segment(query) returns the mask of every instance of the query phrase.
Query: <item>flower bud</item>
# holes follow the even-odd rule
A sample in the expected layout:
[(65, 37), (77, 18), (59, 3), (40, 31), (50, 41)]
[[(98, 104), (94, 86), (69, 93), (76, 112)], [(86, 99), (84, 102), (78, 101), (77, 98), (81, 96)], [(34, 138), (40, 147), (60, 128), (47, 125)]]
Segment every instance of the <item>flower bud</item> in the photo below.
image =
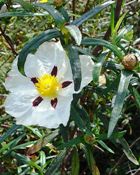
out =
[(63, 5), (64, 1), (65, 0), (54, 0), (54, 5), (57, 7), (59, 7)]
[(91, 134), (85, 134), (84, 137), (85, 142), (89, 144), (93, 144), (95, 141), (95, 135)]
[(133, 54), (129, 54), (127, 55), (123, 58), (122, 63), (125, 68), (125, 69), (129, 70), (133, 70), (136, 65), (138, 60), (137, 61), (137, 57)]

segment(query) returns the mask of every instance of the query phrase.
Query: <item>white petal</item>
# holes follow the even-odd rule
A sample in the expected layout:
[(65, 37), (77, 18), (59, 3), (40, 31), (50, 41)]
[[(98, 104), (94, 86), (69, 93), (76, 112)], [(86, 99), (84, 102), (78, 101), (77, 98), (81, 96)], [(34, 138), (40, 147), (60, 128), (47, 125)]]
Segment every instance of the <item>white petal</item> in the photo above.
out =
[(58, 77), (63, 76), (63, 75), (66, 71), (67, 70), (68, 58), (65, 51), (62, 46), (60, 42), (56, 42), (50, 41), (52, 42), (46, 42), (39, 46), (38, 50), (36, 51), (35, 56), (42, 62), (45, 67), (45, 71), (46, 69), (47, 73), (51, 73), (52, 70), (54, 66), (57, 66), (58, 70)]
[(32, 111), (32, 104), (33, 100), (37, 97), (37, 94), (35, 93), (24, 94), (23, 92), (19, 93), (13, 93), (9, 94), (5, 101), (4, 105), (5, 107), (5, 111), (12, 116), (16, 118), (21, 117), (25, 118), (28, 112), (28, 114), (30, 113), (31, 115)]
[(16, 58), (13, 63), (12, 65), (12, 69), (11, 70), (8, 74), (8, 77), (6, 79), (4, 84), (6, 89), (9, 91), (14, 92), (18, 92), (16, 93), (20, 92), (19, 93), (23, 91), (24, 93), (28, 92), (27, 93), (30, 91), (31, 93), (32, 91), (36, 91), (36, 90), (33, 83), (32, 83), (30, 79), (24, 76), (18, 71), (17, 64), (17, 58)]
[(39, 77), (46, 73), (45, 67), (44, 67), (43, 63), (39, 60), (37, 56), (32, 54), (28, 54), (28, 56), (27, 56), (24, 68), (26, 76), (31, 78), (34, 77)]
[(81, 44), (82, 36), (81, 32), (77, 26), (73, 25), (67, 25), (69, 26), (65, 26), (69, 31), (72, 36), (75, 40), (78, 46), (79, 45)]
[(66, 126), (70, 116), (71, 103), (73, 99), (73, 95), (69, 95), (71, 96), (63, 97), (59, 96), (58, 99), (58, 103), (56, 107), (56, 117), (59, 118), (60, 122), (61, 123), (65, 126)]
[(36, 120), (37, 125), (49, 128), (55, 128), (59, 127), (60, 124), (63, 124), (65, 127), (68, 121), (70, 116), (70, 112), (71, 102), (73, 100), (73, 96), (72, 95), (67, 97), (63, 97), (59, 96), (58, 98), (58, 102), (57, 105), (55, 109), (51, 106), (51, 104), (49, 100), (43, 100), (43, 101), (38, 108), (35, 109), (32, 115), (32, 117), (34, 118), (34, 122)]
[(80, 55), (81, 69), (81, 71), (82, 77), (80, 90), (77, 92), (80, 92), (81, 91), (83, 87), (87, 86), (92, 80), (92, 74), (94, 62), (92, 60), (90, 56), (84, 55)]
[(74, 88), (74, 84), (72, 80), (72, 83), (68, 86), (64, 88), (61, 89), (59, 93), (59, 96), (70, 96), (75, 93)]
[(54, 109), (51, 105), (49, 101), (45, 100), (41, 103), (39, 107), (35, 109), (32, 115), (33, 121), (34, 119), (34, 124), (37, 125), (49, 128), (58, 128), (60, 124), (64, 124), (62, 125), (66, 126), (70, 116), (71, 101), (73, 100), (73, 96), (72, 95), (68, 97), (58, 97), (58, 102), (56, 108)]

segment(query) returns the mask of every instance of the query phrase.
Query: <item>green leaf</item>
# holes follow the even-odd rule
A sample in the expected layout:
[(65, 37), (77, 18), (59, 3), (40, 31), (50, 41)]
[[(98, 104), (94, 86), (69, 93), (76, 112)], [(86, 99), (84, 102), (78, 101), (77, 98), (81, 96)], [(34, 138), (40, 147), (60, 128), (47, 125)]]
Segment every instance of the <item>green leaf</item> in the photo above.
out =
[(73, 77), (74, 81), (74, 87), (75, 91), (78, 91), (80, 89), (81, 81), (81, 65), (79, 57), (79, 54), (76, 48), (71, 45), (70, 45), (67, 47), (68, 55), (70, 62), (72, 70)]
[(17, 159), (17, 161), (23, 165), (24, 164), (28, 164), (30, 160), (29, 157), (27, 157), (21, 154), (17, 153), (13, 151), (11, 154), (12, 157)]
[(61, 27), (60, 26), (64, 25), (65, 21), (65, 19), (61, 14), (61, 12), (60, 14), (58, 10), (57, 10), (52, 6), (48, 4), (35, 4), (36, 7), (38, 7), (42, 8), (48, 12), (54, 19), (54, 20), (57, 25), (57, 26)]
[(127, 142), (124, 138), (120, 138), (119, 140), (118, 138), (119, 143), (122, 145), (124, 154), (125, 154), (130, 161), (136, 165), (139, 165), (139, 163), (133, 153)]
[(93, 70), (93, 81), (96, 85), (98, 83), (100, 74), (101, 73), (102, 65), (101, 63), (96, 63), (95, 65), (94, 63)]
[(119, 42), (124, 36), (126, 34), (132, 30), (133, 26), (131, 25), (125, 25), (127, 26), (123, 26), (125, 27), (121, 29), (118, 34), (114, 36), (113, 40), (114, 40), (116, 44), (119, 43)]
[(106, 143), (101, 140), (97, 140), (98, 143), (105, 149), (109, 152), (113, 154), (114, 154), (114, 151), (106, 145)]
[(73, 120), (79, 128), (80, 130), (85, 131), (84, 123), (83, 122), (80, 116), (80, 114), (79, 114), (74, 106), (75, 105), (71, 105), (71, 112), (70, 113)]
[(44, 151), (41, 151), (39, 152), (40, 156), (40, 161), (41, 167), (45, 165), (46, 163), (46, 155)]
[(34, 128), (30, 126), (26, 126), (26, 128), (30, 129), (33, 133), (34, 134), (40, 138), (42, 138), (42, 135), (38, 128)]
[(33, 4), (22, 0), (14, 0), (14, 2), (19, 3), (24, 9), (28, 11), (32, 11), (34, 9)]
[(113, 32), (113, 35), (117, 35), (117, 31), (119, 30), (121, 24), (125, 17), (127, 13), (124, 13), (119, 19), (117, 22), (117, 23)]
[(89, 132), (91, 123), (90, 121), (90, 117), (86, 111), (82, 106), (76, 106), (76, 110), (79, 114), (80, 115), (84, 125), (84, 128), (88, 130)]
[(39, 46), (40, 45), (44, 42), (52, 39), (53, 38), (59, 37), (60, 35), (59, 31), (55, 29), (49, 29), (51, 30), (47, 30), (47, 31), (42, 33), (34, 38), (28, 43), (27, 43), (19, 54), (18, 59), (18, 68), (21, 73), (26, 76), (24, 70), (24, 66), (26, 59), (27, 55), (32, 52), (36, 50)]
[(21, 135), (15, 139), (14, 139), (8, 143), (3, 145), (1, 149), (0, 148), (0, 153), (5, 152), (3, 151), (7, 150), (6, 154), (8, 155), (10, 151), (11, 152), (12, 149), (20, 142), (23, 137), (25, 137), (25, 134), (23, 134)]
[(100, 175), (100, 173), (98, 167), (97, 168), (95, 160), (93, 156), (92, 147), (91, 147), (88, 145), (84, 146), (86, 145), (81, 145), (81, 146), (84, 151), (88, 164), (89, 168), (91, 171), (92, 175)]
[(140, 95), (136, 89), (134, 87), (133, 89), (133, 93), (138, 107), (140, 110)]
[(71, 23), (72, 25), (76, 25), (79, 26), (90, 18), (96, 15), (102, 11), (104, 9), (110, 5), (114, 3), (114, 1), (107, 1), (109, 2), (105, 2), (104, 4), (94, 7), (89, 11), (83, 15), (82, 16)]
[(81, 44), (82, 36), (81, 32), (77, 26), (75, 25), (68, 25), (64, 26), (66, 27), (71, 35), (74, 39), (78, 46), (79, 45)]
[(113, 109), (111, 114), (111, 118), (109, 123), (108, 136), (109, 137), (110, 137), (116, 125), (118, 120), (119, 120), (123, 106), (124, 102), (128, 89), (129, 84), (133, 74), (131, 74), (133, 73), (129, 71), (125, 71), (125, 70), (121, 72), (121, 76), (120, 80), (117, 94), (115, 100)]
[(64, 17), (66, 22), (69, 22), (70, 18), (66, 9), (62, 7), (61, 8), (60, 6), (59, 11), (63, 16)]
[(46, 175), (56, 175), (56, 173), (60, 166), (66, 154), (66, 150), (64, 150), (60, 151), (60, 152), (57, 156), (52, 162), (48, 168), (45, 174)]
[(110, 24), (111, 28), (111, 35), (113, 33), (115, 24), (115, 12), (114, 14), (115, 10), (115, 7), (113, 3), (111, 6), (111, 20)]
[(17, 129), (21, 127), (22, 126), (14, 124), (9, 130), (8, 128), (8, 131), (1, 136), (0, 139), (0, 143), (2, 143), (4, 141), (10, 136), (14, 133), (15, 133)]
[(103, 64), (108, 53), (109, 52), (105, 52), (101, 54), (100, 55), (97, 59), (97, 64), (96, 62), (93, 66), (93, 81), (96, 85), (99, 81), (99, 76), (100, 76)]
[(12, 148), (12, 150), (20, 149), (24, 149), (31, 146), (37, 142), (35, 141), (29, 141), (26, 143), (20, 144)]
[(22, 11), (20, 12), (16, 11), (18, 12), (10, 12), (0, 13), (0, 18), (9, 17), (21, 17), (32, 16), (30, 17), (35, 16), (44, 16), (49, 14), (47, 12), (37, 13), (28, 12), (24, 11), (26, 12)]
[(100, 45), (105, 47), (111, 50), (118, 58), (122, 59), (123, 57), (122, 53), (118, 48), (117, 46), (113, 45), (109, 42), (102, 39), (90, 38), (86, 38), (82, 40), (81, 44), (88, 46), (95, 46)]
[(49, 133), (49, 135), (38, 140), (34, 142), (35, 144), (28, 149), (27, 154), (30, 155), (35, 153), (39, 151), (42, 147), (46, 146), (46, 144), (52, 141), (58, 134), (58, 130), (53, 131), (50, 135)]
[(72, 162), (72, 168), (71, 175), (79, 175), (80, 162), (79, 161), (79, 156), (77, 148), (76, 147), (73, 151)]
[(59, 150), (66, 148), (68, 149), (72, 147), (77, 145), (78, 144), (82, 143), (84, 140), (83, 141), (83, 136), (79, 136), (77, 137), (72, 139), (67, 142), (64, 143), (59, 146), (58, 147)]

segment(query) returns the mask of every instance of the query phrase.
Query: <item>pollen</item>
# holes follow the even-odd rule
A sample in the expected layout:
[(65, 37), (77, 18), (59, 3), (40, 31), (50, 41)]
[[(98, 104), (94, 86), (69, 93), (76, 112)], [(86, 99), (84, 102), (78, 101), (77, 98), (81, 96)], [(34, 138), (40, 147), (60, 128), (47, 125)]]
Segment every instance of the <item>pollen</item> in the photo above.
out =
[(46, 97), (52, 98), (56, 98), (58, 96), (58, 92), (59, 92), (61, 88), (61, 84), (58, 79), (58, 78), (54, 76), (49, 74), (46, 74), (36, 80), (39, 82), (35, 83), (35, 85), (36, 87), (41, 96)]

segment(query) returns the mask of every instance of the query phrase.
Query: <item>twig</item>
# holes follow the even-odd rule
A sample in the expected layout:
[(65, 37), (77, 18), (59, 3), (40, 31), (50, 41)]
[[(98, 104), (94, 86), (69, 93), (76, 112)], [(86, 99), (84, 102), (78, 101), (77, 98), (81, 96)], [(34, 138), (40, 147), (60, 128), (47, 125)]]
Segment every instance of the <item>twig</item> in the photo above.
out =
[(4, 30), (0, 27), (1, 34), (6, 41), (9, 46), (11, 50), (14, 55), (17, 55), (17, 51), (16, 53), (14, 46), (13, 45), (13, 43), (10, 37), (5, 33), (5, 28)]
[[(76, 0), (72, 0), (72, 8), (73, 14), (75, 14), (76, 10)], [(75, 16), (73, 15), (73, 20), (75, 20)]]
[[(117, 0), (117, 2), (115, 10), (115, 24), (116, 24), (119, 18), (121, 10), (121, 5), (122, 7), (123, 0)], [(93, 55), (96, 56), (100, 53), (102, 52), (103, 48), (103, 46), (97, 46), (93, 51)], [(103, 39), (105, 40), (109, 40), (109, 39), (111, 35), (111, 28), (110, 25), (106, 33), (105, 34)]]

